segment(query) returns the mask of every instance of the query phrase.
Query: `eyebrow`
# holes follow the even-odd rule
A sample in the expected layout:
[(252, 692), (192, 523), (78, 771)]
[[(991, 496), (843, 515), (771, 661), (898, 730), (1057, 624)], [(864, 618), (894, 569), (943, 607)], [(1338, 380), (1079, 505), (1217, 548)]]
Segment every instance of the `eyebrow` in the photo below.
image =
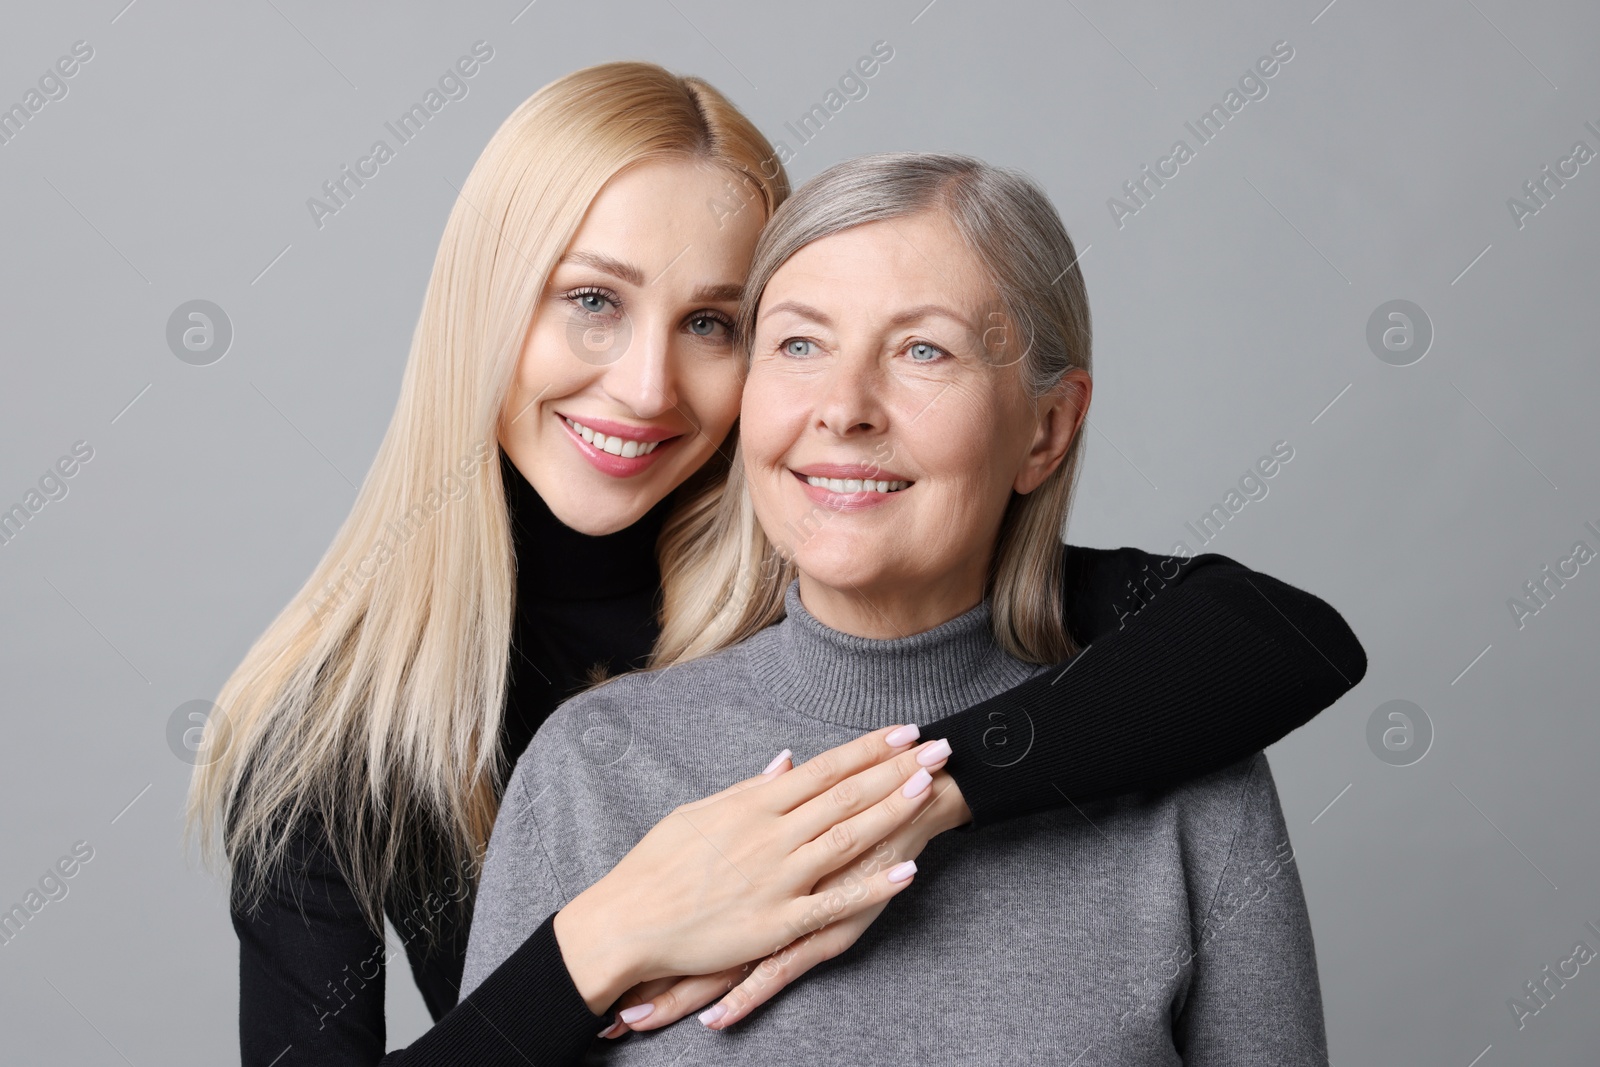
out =
[[(970, 327), (970, 321), (966, 317), (942, 305), (936, 304), (921, 304), (898, 312), (886, 324), (889, 329), (898, 328), (929, 317), (941, 317), (949, 319), (965, 327)], [(764, 320), (770, 315), (782, 312), (788, 312), (830, 328), (834, 325), (830, 317), (819, 309), (799, 301), (785, 300), (763, 311), (760, 317)]]
[[(576, 250), (565, 254), (558, 264), (575, 263), (609, 274), (635, 287), (645, 287), (644, 273), (637, 266), (601, 253), (583, 250)], [(741, 299), (744, 286), (738, 283), (713, 283), (699, 286), (690, 295), (691, 302), (736, 302)]]

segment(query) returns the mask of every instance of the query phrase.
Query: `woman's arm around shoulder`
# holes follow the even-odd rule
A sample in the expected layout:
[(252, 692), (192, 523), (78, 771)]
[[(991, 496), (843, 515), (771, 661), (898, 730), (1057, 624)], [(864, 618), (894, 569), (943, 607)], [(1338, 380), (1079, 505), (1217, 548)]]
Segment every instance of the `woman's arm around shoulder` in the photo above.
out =
[(231, 919), (239, 941), (239, 1022), (242, 1063), (247, 1067), (291, 1067), (298, 1064), (371, 1065), (383, 1057), (385, 1037), (384, 1007), (385, 947), (365, 921), (355, 897), (330, 855), (327, 839), (319, 823), (305, 823), (295, 832), (283, 862), (269, 877), (258, 902), (247, 910), (238, 902), (246, 871), (235, 869)]
[(553, 932), (553, 914), (532, 923), (526, 935), (468, 995), (409, 1047), (387, 1053), (384, 1011), (387, 947), (365, 922), (352, 891), (329, 853), (325, 834), (312, 823), (297, 831), (287, 862), (272, 879), (258, 909), (233, 909), (233, 922), (240, 941), (240, 1034), (244, 1067), (312, 1065), (319, 1067), (424, 1067), (461, 1063), (553, 1066), (578, 1063), (605, 1020), (591, 1013), (575, 989)]
[(1064, 593), (1068, 630), (1082, 649), (1078, 656), (995, 698), (923, 727), (924, 737), (947, 737), (955, 751), (949, 769), (974, 816), (974, 825), (1075, 803), (1085, 797), (1169, 786), (1238, 761), (1289, 734), (1356, 685), (1366, 672), (1366, 656), (1359, 641), (1337, 611), (1320, 598), (1217, 553), (1161, 557), (1135, 548), (1098, 549), (1066, 545), (1064, 551)]

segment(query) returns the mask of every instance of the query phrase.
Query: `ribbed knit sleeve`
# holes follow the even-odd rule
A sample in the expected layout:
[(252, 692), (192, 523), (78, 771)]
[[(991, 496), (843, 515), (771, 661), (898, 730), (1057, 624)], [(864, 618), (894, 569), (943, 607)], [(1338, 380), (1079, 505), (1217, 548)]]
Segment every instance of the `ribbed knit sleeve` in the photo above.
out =
[(446, 996), (454, 1006), (411, 1046), (385, 1054), (384, 992), (389, 954), (384, 943), (365, 923), (352, 890), (330, 856), (324, 832), (313, 822), (295, 834), (288, 863), (271, 884), (258, 909), (233, 908), (232, 920), (240, 942), (240, 1012), (241, 1060), (245, 1067), (370, 1067), (374, 1064), (408, 1067), (471, 1063), (548, 1067), (578, 1063), (606, 1020), (591, 1013), (572, 982), (553, 932), (553, 909), (465, 1000), (455, 1004), (455, 988), (434, 990), (429, 1003)]
[(397, 1067), (443, 1067), (460, 1064), (553, 1067), (580, 1064), (589, 1045), (607, 1024), (607, 1018), (591, 1013), (572, 981), (555, 938), (552, 912), (518, 948), (420, 1039), (407, 1048), (385, 1057), (380, 1063)]
[(923, 738), (948, 737), (954, 753), (948, 767), (975, 817), (968, 829), (1035, 811), (1066, 807), (1085, 798), (1173, 784), (1227, 766), (1277, 741), (1338, 699), (1364, 677), (1367, 661), (1362, 645), (1337, 611), (1320, 598), (1213, 552), (1186, 558), (1157, 556), (1135, 548), (1097, 549), (1064, 546), (1066, 611), (1069, 631), (1082, 649), (1076, 657), (1006, 693), (922, 727)]

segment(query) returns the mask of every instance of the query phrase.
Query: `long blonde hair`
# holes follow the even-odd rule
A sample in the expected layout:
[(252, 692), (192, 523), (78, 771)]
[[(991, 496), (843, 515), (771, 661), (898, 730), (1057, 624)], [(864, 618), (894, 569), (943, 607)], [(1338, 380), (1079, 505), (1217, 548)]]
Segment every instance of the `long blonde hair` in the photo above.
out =
[[(445, 226), (412, 342), (396, 410), (351, 512), (307, 582), (252, 647), (222, 688), (205, 734), (189, 797), (189, 830), (198, 830), (207, 858), (227, 857), (247, 907), (257, 902), (303, 820), (321, 821), (337, 861), (374, 930), (381, 931), (386, 904), (416, 902), (457, 876), (472, 884), (495, 817), (506, 771), (498, 757), (513, 612), (514, 553), (496, 449), (501, 410), (546, 280), (603, 184), (627, 166), (655, 159), (688, 158), (723, 166), (765, 218), (788, 196), (787, 178), (762, 133), (710, 84), (644, 62), (592, 66), (553, 81), (518, 106), (495, 133), (468, 175)], [(721, 492), (715, 469), (697, 478), (686, 498)]]
[[(779, 208), (761, 235), (742, 299), (737, 332), (749, 350), (762, 292), (779, 267), (806, 245), (854, 226), (934, 210), (946, 212), (995, 287), (1002, 310), (1001, 327), (1021, 335), (1001, 350), (1024, 348), (1020, 360), (1025, 387), (1035, 398), (1055, 387), (1070, 368), (1091, 369), (1091, 322), (1086, 289), (1072, 242), (1047, 196), (1025, 176), (966, 156), (884, 152), (839, 163), (813, 178)], [(735, 644), (782, 617), (784, 592), (796, 571), (758, 524), (744, 480), (742, 456), (734, 455), (725, 493), (676, 512), (662, 533), (663, 554), (671, 552), (675, 565), (664, 573), (664, 626), (652, 657), (652, 667), (663, 667)], [(996, 641), (1021, 660), (1056, 663), (1078, 651), (1063, 622), (1062, 537), (1077, 477), (1082, 436), (1079, 432), (1056, 470), (1030, 494), (1013, 494), (1003, 518), (988, 585)]]

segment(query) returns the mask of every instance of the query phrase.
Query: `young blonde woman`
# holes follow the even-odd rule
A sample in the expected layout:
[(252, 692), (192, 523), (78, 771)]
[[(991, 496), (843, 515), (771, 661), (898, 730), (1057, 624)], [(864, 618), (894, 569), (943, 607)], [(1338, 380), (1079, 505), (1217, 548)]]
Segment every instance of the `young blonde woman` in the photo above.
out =
[[(799, 768), (810, 806), (800, 822), (749, 800), (752, 789), (790, 768), (781, 735), (746, 773), (767, 769), (660, 820), (605, 876), (551, 913), (458, 1005), (472, 899), (508, 770), (552, 708), (593, 679), (720, 638), (734, 603), (727, 590), (697, 581), (727, 547), (716, 534), (745, 369), (732, 321), (760, 228), (787, 196), (787, 180), (763, 136), (710, 85), (639, 62), (579, 70), (539, 90), (506, 120), (471, 171), (445, 227), (392, 421), (348, 519), (308, 581), (224, 685), (207, 737), (214, 758), (197, 769), (190, 811), (206, 841), (219, 842), (233, 872), (233, 922), (240, 939), (241, 1045), (245, 1064), (560, 1063), (580, 1058), (619, 996), (672, 998), (701, 992), (674, 979), (723, 971), (764, 957), (857, 854), (808, 851), (795, 830), (916, 853), (934, 825), (979, 827), (1103, 794), (1177, 781), (1239, 760), (1303, 723), (1361, 679), (1366, 658), (1338, 613), (1316, 598), (1225, 558), (1062, 547), (1009, 586), (1059, 623), (1042, 638), (1058, 670), (918, 727), (910, 705), (900, 729), (859, 736)], [(436, 1026), (407, 1049), (384, 1053), (385, 915), (394, 924)], [(906, 880), (878, 873), (826, 930), (783, 956), (782, 983), (849, 943)], [(719, 878), (705, 827), (746, 843), (751, 866), (806, 872), (781, 892)], [(604, 767), (629, 753), (643, 713), (616, 707), (584, 725), (586, 759)]]
[[(801, 753), (817, 753), (858, 731), (890, 727), (907, 707), (926, 717), (945, 714), (1051, 671), (1064, 630), (1060, 613), (1029, 591), (1033, 572), (1057, 557), (1073, 479), (1070, 459), (1091, 394), (1089, 321), (1081, 277), (1059, 287), (1049, 280), (1074, 271), (1075, 249), (1046, 197), (1026, 179), (964, 157), (888, 153), (849, 161), (823, 172), (777, 212), (757, 249), (739, 322), (751, 356), (738, 457), (715, 518), (705, 568), (665, 576), (669, 604), (680, 580), (721, 592), (726, 610), (685, 609), (697, 640), (660, 656), (657, 671), (624, 676), (577, 697), (547, 719), (516, 766), (494, 831), (471, 934), (463, 986), (469, 993), (567, 891), (600, 878), (655, 817), (728, 775), (778, 732)], [(923, 1063), (1069, 1063), (1176, 1063), (1323, 1064), (1326, 1050), (1314, 945), (1286, 829), (1266, 760), (1258, 754), (1185, 785), (1023, 818), (957, 845), (945, 837), (924, 852), (925, 876), (857, 946), (731, 1032), (714, 1035), (702, 1026), (610, 1044), (586, 1062), (730, 1064), (900, 1062)], [(629, 753), (604, 767), (582, 758), (584, 722), (625, 710), (639, 721)], [(774, 812), (801, 814), (812, 804), (804, 774), (788, 771), (746, 792)], [(739, 865), (731, 855), (719, 873), (744, 872), (758, 888), (808, 878), (809, 871)], [(854, 865), (867, 884), (903, 856), (873, 854)], [(718, 1003), (701, 1021), (722, 1030), (731, 1016)]]

